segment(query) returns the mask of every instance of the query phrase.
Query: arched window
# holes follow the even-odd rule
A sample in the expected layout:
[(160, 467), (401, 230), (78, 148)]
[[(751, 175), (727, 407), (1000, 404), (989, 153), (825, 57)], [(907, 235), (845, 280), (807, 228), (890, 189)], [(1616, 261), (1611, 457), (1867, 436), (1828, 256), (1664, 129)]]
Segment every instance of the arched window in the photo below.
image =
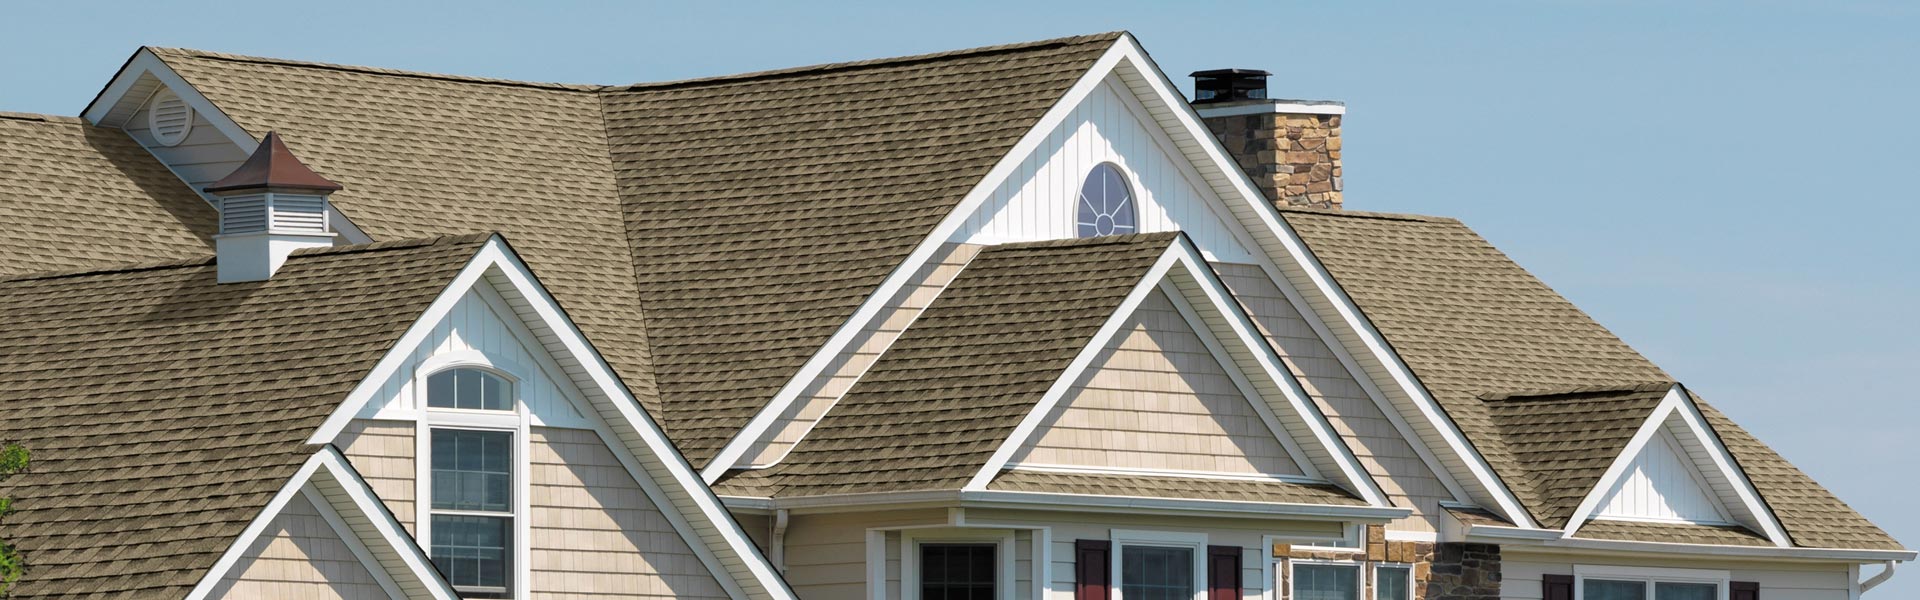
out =
[(1101, 163), (1093, 168), (1083, 183), (1078, 199), (1077, 212), (1077, 236), (1090, 237), (1133, 233), (1137, 231), (1136, 209), (1130, 188), (1119, 168), (1110, 163)]
[(510, 391), (510, 382), (495, 374), (476, 368), (455, 368), (435, 373), (428, 378), (427, 386), (428, 406), (434, 408), (470, 409), (475, 410), (513, 410), (513, 403)]

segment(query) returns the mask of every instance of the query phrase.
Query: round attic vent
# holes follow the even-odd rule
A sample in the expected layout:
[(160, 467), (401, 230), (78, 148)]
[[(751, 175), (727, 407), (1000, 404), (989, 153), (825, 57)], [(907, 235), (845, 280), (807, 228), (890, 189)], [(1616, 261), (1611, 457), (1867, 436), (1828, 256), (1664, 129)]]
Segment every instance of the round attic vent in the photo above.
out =
[(194, 119), (193, 109), (172, 90), (164, 89), (155, 94), (150, 103), (148, 113), (148, 124), (155, 141), (166, 146), (176, 146), (186, 139), (191, 130)]

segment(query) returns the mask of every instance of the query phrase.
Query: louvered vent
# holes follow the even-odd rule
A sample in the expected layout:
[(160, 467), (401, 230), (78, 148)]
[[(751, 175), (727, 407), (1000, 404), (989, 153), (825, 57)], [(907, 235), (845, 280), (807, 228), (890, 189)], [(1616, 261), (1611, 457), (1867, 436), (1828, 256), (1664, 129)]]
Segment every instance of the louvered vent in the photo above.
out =
[(149, 127), (155, 141), (166, 146), (176, 146), (185, 140), (190, 132), (194, 119), (193, 109), (186, 102), (170, 90), (163, 89), (152, 98), (148, 112)]
[(269, 209), (267, 196), (263, 194), (228, 197), (221, 199), (221, 233), (226, 234), (261, 232), (267, 230)]
[(272, 227), (273, 231), (319, 233), (327, 231), (325, 200), (319, 196), (290, 195), (274, 194), (272, 205)]

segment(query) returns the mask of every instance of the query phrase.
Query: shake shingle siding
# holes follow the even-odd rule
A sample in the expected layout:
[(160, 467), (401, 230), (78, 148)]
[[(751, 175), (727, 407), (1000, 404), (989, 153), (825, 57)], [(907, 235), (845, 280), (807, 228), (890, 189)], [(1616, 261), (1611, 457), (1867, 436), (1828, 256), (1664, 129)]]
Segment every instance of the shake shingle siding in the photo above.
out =
[(304, 441), (478, 249), (485, 235), (297, 253), (272, 280), (217, 285), (211, 259), (0, 280), (0, 404), (6, 407), (0, 438), (22, 443), (34, 453), (31, 471), (6, 481), (0, 495), (16, 498), (16, 512), (5, 519), (6, 538), (25, 554), (32, 570), (13, 595), (18, 598), (180, 597), (190, 589), (315, 449)]

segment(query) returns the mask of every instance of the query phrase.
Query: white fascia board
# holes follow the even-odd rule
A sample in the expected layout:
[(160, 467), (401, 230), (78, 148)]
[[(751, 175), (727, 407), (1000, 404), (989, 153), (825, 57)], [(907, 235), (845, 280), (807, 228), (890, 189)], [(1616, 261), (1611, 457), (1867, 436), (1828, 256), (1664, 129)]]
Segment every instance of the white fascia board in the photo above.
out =
[(1760, 499), (1757, 491), (1700, 414), (1682, 387), (1674, 384), (1625, 447), (1574, 511), (1561, 537), (1570, 538), (1592, 518), (1600, 503), (1627, 472), (1634, 460), (1665, 426), (1670, 417), (1678, 414), (1698, 441), (1708, 449), (1714, 460), (1714, 465), (1734, 486), (1740, 501), (1755, 518), (1768, 539), (1778, 547), (1789, 548), (1794, 546), (1770, 509)]
[(990, 198), (1000, 183), (1018, 169), (1025, 158), (1046, 141), (1051, 131), (1068, 117), (1083, 100), (1099, 86), (1109, 72), (1126, 57), (1129, 42), (1121, 41), (1110, 48), (1016, 143), (969, 191), (957, 205), (856, 310), (853, 314), (748, 423), (708, 464), (701, 474), (708, 483), (714, 482), (744, 459), (750, 448), (778, 422), (779, 418), (813, 381), (825, 375), (825, 370), (843, 353), (869, 322), (882, 312), (888, 300), (910, 281), (918, 270), (936, 255), (941, 246), (968, 222), (970, 215)]
[(1362, 336), (1369, 351), (1389, 369), (1394, 380), (1414, 401), (1422, 416), (1431, 423), (1453, 451), (1462, 458), (1474, 478), (1493, 495), (1503, 513), (1514, 522), (1534, 528), (1534, 521), (1510, 489), (1472, 445), (1376, 329), (1307, 248), (1304, 242), (1238, 167), (1165, 75), (1129, 35), (1120, 46), (1131, 64), (1142, 70), (1144, 80), (1159, 101), (1169, 106), (1187, 137), (1194, 140), (1204, 159), (1218, 166), (1232, 194), (1222, 194), (1223, 198), (1240, 200), (1229, 209), (1245, 210), (1268, 229), (1282, 245), (1283, 254), (1297, 263), (1314, 283), (1318, 291), (1330, 299), (1344, 321)]
[[(245, 555), (248, 548), (252, 546), (296, 495), (303, 495), (315, 476), (323, 471), (354, 497), (353, 507), (359, 515), (374, 523), (376, 527), (391, 526), (382, 532), (387, 542), (408, 561), (412, 576), (438, 599), (457, 600), (458, 596), (433, 567), (424, 552), (404, 534), (399, 525), (372, 494), (371, 490), (337, 450), (329, 446), (310, 456), (246, 527), (188, 594), (187, 600), (203, 600), (213, 592)], [(322, 499), (321, 511), (336, 510), (337, 506)], [(378, 564), (368, 564), (367, 568), (384, 573), (384, 568)]]
[(1133, 288), (1087, 343), (1073, 359), (1030, 411), (962, 489), (970, 491), (983, 491), (1041, 425), (1079, 378), (1124, 326), (1130, 315), (1158, 288), (1158, 284), (1168, 271), (1180, 262), (1179, 253), (1170, 249), (1180, 244), (1176, 243), (1170, 246)]
[(1875, 550), (1787, 547), (1737, 546), (1565, 538), (1558, 531), (1485, 525), (1475, 525), (1467, 528), (1464, 542), (1494, 544), (1507, 548), (1541, 552), (1568, 553), (1605, 553), (1645, 557), (1665, 555), (1680, 557), (1754, 558), (1853, 562), (1913, 561), (1918, 553), (1911, 550)]
[(1384, 523), (1411, 515), (1411, 509), (1395, 507), (1351, 506), (1102, 495), (1090, 495), (994, 490), (940, 491), (863, 493), (759, 499), (739, 499), (729, 498), (729, 502), (745, 500), (759, 510), (786, 510), (793, 514), (817, 514), (911, 508), (993, 508), (1122, 514), (1191, 516)]
[[(1179, 273), (1192, 281), (1201, 297), (1185, 299), (1190, 302), (1203, 301), (1223, 314), (1230, 331), (1214, 333), (1220, 337), (1234, 340), (1260, 363), (1263, 375), (1282, 389), (1287, 403), (1313, 433), (1315, 439), (1334, 459), (1345, 479), (1372, 506), (1392, 506), (1384, 493), (1317, 407), (1293, 373), (1281, 360), (1239, 304), (1186, 236), (1182, 235), (1169, 251), (1183, 268)], [(1191, 324), (1197, 328), (1206, 326), (1205, 322)]]

